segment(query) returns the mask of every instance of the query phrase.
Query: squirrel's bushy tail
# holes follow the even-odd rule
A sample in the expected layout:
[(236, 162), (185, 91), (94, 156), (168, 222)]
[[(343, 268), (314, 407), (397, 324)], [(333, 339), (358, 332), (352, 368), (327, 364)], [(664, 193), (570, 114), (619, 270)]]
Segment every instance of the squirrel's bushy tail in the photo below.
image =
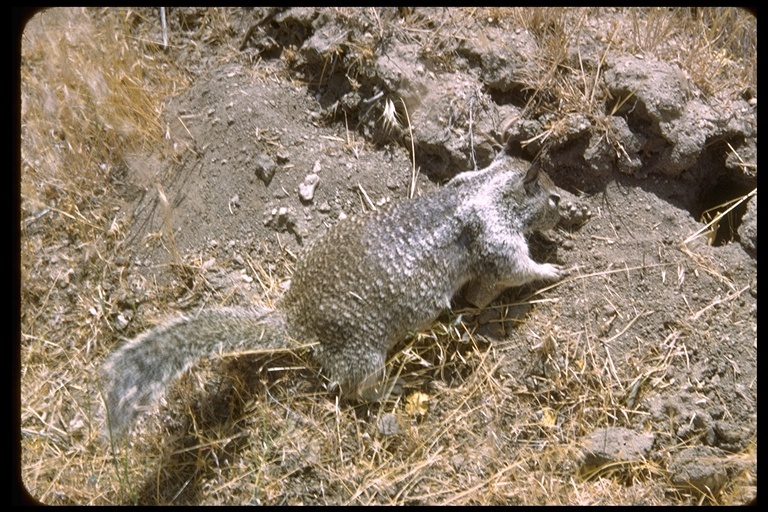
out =
[(165, 391), (170, 382), (199, 360), (220, 354), (251, 350), (289, 348), (284, 316), (277, 311), (264, 308), (222, 308), (204, 311), (196, 316), (180, 316), (145, 332), (118, 349), (109, 356), (103, 368), (103, 390), (112, 432), (117, 435), (127, 431), (142, 408), (155, 402)]

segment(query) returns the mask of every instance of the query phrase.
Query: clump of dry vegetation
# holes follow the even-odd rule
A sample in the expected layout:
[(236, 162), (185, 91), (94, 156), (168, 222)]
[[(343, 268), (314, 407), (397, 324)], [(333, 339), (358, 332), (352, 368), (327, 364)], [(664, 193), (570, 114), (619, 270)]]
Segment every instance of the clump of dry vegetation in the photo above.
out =
[[(202, 260), (188, 262), (189, 286), (182, 292), (150, 283), (122, 279), (124, 227), (115, 214), (127, 204), (119, 192), (129, 154), (155, 155), (168, 161), (183, 157), (167, 136), (162, 114), (165, 102), (191, 84), (200, 45), (217, 46), (217, 63), (236, 56), (230, 9), (206, 9), (188, 23), (198, 38), (172, 50), (189, 60), (171, 58), (158, 38), (159, 10), (112, 9), (55, 9), (41, 12), (26, 28), (22, 41), (21, 97), (21, 381), (22, 477), (28, 492), (48, 504), (162, 503), (245, 504), (600, 504), (739, 503), (755, 493), (747, 469), (715, 496), (674, 488), (660, 460), (640, 460), (578, 473), (579, 439), (599, 425), (628, 425), (640, 386), (659, 386), (670, 362), (687, 358), (685, 346), (671, 336), (666, 345), (625, 354), (625, 373), (616, 372), (608, 348), (592, 344), (599, 325), (586, 325), (579, 332), (564, 332), (553, 326), (546, 300), (499, 306), (499, 329), (524, 329), (537, 360), (527, 378), (508, 372), (505, 343), (487, 344), (471, 322), (452, 315), (404, 344), (390, 362), (391, 372), (407, 374), (409, 387), (422, 390), (377, 404), (348, 407), (329, 399), (307, 353), (255, 356), (204, 363), (173, 386), (165, 405), (149, 413), (129, 442), (111, 444), (103, 439), (96, 374), (113, 340), (138, 334), (144, 326), (130, 324), (130, 309), (140, 300), (198, 304), (210, 299), (224, 304), (228, 299), (205, 282)], [(678, 62), (702, 91), (711, 95), (756, 84), (754, 17), (737, 9), (624, 9), (592, 60), (565, 53), (565, 40), (576, 37), (594, 13), (587, 9), (457, 9), (437, 27), (418, 10), (406, 10), (399, 25), (366, 9), (373, 36), (356, 47), (355, 69), (362, 69), (367, 53), (391, 31), (420, 45), (450, 67), (453, 38), (469, 20), (482, 19), (532, 31), (544, 48), (537, 76), (524, 77), (530, 107), (555, 112), (550, 129), (568, 112), (586, 113), (599, 126), (606, 93), (595, 86), (607, 47)], [(289, 274), (288, 264), (267, 268), (249, 261), (269, 300), (280, 293), (280, 281)], [(538, 307), (522, 327), (511, 312), (535, 302)], [(756, 459), (756, 443), (733, 458)], [(342, 10), (343, 16), (356, 17), (355, 10)]]
[(96, 499), (55, 476), (63, 459), (76, 460), (96, 433), (91, 408), (92, 379), (83, 375), (94, 375), (94, 356), (102, 350), (101, 342), (113, 327), (104, 317), (114, 317), (114, 304), (105, 303), (114, 288), (125, 284), (104, 276), (116, 271), (116, 243), (125, 235), (114, 221), (117, 202), (114, 190), (120, 183), (127, 153), (167, 153), (162, 113), (165, 100), (189, 83), (183, 73), (156, 49), (157, 43), (143, 38), (131, 29), (139, 14), (124, 10), (51, 9), (38, 13), (23, 31), (21, 73), (21, 262), (22, 412), (22, 432), (27, 440), (21, 464), (30, 471), (24, 481), (34, 496), (44, 502), (89, 503)]
[(119, 166), (125, 152), (162, 150), (165, 130), (162, 114), (164, 102), (188, 84), (187, 80), (175, 65), (156, 50), (157, 42), (142, 39), (130, 30), (138, 14), (129, 12), (56, 9), (40, 13), (23, 34), (22, 89), (22, 131), (23, 197), (31, 211), (39, 211), (52, 200), (67, 201), (53, 206), (70, 215), (84, 190), (105, 188), (111, 167)]

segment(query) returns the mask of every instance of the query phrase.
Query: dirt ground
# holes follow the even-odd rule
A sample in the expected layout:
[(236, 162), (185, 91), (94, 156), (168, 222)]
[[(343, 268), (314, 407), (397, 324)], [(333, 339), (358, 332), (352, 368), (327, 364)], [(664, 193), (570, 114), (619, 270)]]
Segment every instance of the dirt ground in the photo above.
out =
[[(549, 76), (540, 56), (559, 32), (535, 32), (502, 11), (443, 9), (222, 9), (228, 31), (211, 33), (210, 9), (189, 8), (166, 13), (173, 61), (195, 78), (188, 88), (168, 98), (163, 115), (167, 145), (128, 151), (104, 169), (104, 199), (112, 213), (103, 238), (73, 236), (22, 194), (21, 404), (22, 479), (30, 495), (46, 503), (303, 504), (625, 504), (742, 503), (755, 496), (757, 483), (757, 428), (756, 91), (748, 87), (712, 92), (691, 70), (661, 51), (627, 51), (628, 32), (614, 30), (624, 10), (589, 10), (580, 21), (579, 35), (560, 38), (561, 60)], [(502, 147), (524, 161), (538, 161), (572, 204), (557, 229), (531, 239), (533, 258), (570, 268), (562, 282), (510, 290), (481, 312), (461, 300), (430, 330), (402, 343), (390, 366), (405, 382), (404, 393), (379, 404), (338, 405), (307, 354), (228, 358), (201, 363), (174, 385), (160, 406), (148, 411), (127, 444), (113, 447), (105, 437), (96, 376), (108, 352), (163, 318), (219, 305), (274, 303), (286, 289), (292, 264), (305, 246), (343, 218), (390, 205), (440, 186), (458, 172), (485, 167)], [(145, 9), (130, 20), (137, 40), (162, 41), (158, 10)], [(51, 364), (50, 343), (79, 354), (78, 363)], [(567, 82), (583, 85), (573, 101), (564, 94)], [(711, 226), (706, 224), (734, 201), (743, 200)], [(86, 330), (71, 327), (81, 319), (92, 321)], [(549, 79), (533, 88), (531, 76)], [(164, 52), (156, 42), (146, 52)]]

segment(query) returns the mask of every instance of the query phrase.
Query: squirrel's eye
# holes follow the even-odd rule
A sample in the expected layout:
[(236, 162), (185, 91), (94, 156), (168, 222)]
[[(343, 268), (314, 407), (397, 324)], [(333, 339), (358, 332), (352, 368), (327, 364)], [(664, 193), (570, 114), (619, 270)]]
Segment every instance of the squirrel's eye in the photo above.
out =
[(550, 201), (552, 201), (556, 207), (557, 206), (559, 205), (560, 197), (559, 195), (555, 194), (550, 194)]

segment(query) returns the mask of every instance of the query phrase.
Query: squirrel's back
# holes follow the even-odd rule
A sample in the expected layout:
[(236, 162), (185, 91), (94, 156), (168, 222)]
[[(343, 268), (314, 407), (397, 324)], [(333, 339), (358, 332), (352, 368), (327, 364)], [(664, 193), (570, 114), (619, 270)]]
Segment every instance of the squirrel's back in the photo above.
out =
[[(528, 249), (521, 233), (553, 227), (559, 218), (554, 184), (544, 175), (503, 154), (486, 169), (460, 174), (444, 187), (415, 199), (398, 204), (389, 209), (344, 220), (313, 244), (297, 262), (290, 288), (280, 306), (285, 313), (290, 330), (301, 339), (318, 343), (313, 355), (345, 391), (365, 395), (365, 388), (379, 381), (388, 351), (395, 343), (425, 327), (450, 305), (452, 297), (468, 282), (482, 278), (487, 259), (496, 257), (528, 260)], [(519, 268), (522, 284), (536, 275), (530, 265)], [(520, 235), (519, 246), (512, 247), (514, 235)]]

